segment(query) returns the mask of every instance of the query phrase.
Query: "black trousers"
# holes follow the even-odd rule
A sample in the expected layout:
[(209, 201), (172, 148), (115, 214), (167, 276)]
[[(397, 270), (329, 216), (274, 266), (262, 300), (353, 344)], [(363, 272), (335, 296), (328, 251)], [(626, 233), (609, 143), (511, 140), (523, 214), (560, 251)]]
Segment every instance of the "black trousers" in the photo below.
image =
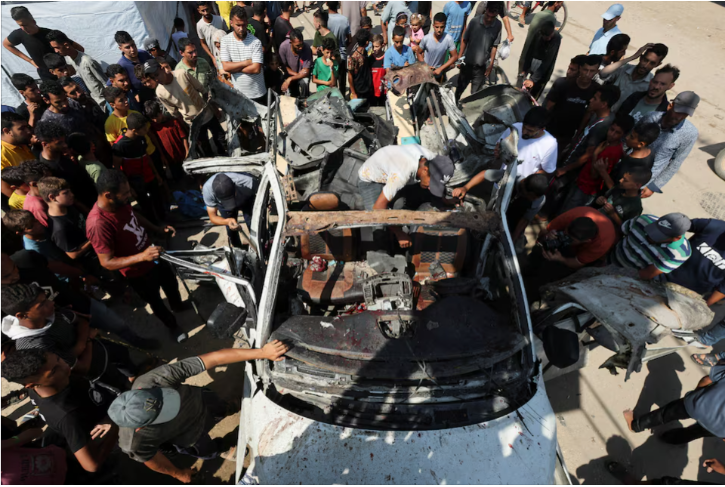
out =
[(483, 89), (486, 81), (485, 70), (486, 72), (486, 66), (473, 66), (465, 65), (460, 69), (455, 94), (455, 99), (459, 100), (461, 96), (470, 83), (471, 85), (471, 93), (472, 95)]
[(160, 290), (163, 289), (172, 308), (177, 307), (181, 305), (181, 297), (175, 275), (169, 264), (163, 261), (159, 261), (150, 272), (142, 276), (128, 279), (129, 283), (136, 293), (146, 302), (151, 306), (153, 312), (167, 327), (172, 328), (178, 326), (175, 316), (165, 305), (161, 297)]
[[(210, 121), (201, 127), (199, 132), (198, 141), (204, 153), (205, 157), (222, 156), (227, 156), (228, 154), (226, 139), (226, 132), (225, 132), (216, 116), (213, 116)], [(211, 132), (216, 149), (216, 154), (210, 147), (208, 132)]]
[(345, 91), (347, 84), (347, 60), (340, 62), (338, 68), (338, 87), (344, 98), (345, 95)]
[(156, 179), (146, 183), (141, 184), (135, 183), (131, 185), (136, 193), (136, 199), (144, 216), (152, 222), (158, 225), (165, 216), (166, 212), (166, 207), (164, 195), (161, 186)]
[[(639, 432), (657, 427), (673, 421), (677, 421), (691, 418), (685, 407), (684, 399), (680, 398), (667, 404), (661, 408), (655, 410), (634, 419), (632, 423), (632, 428), (635, 432)], [(673, 444), (684, 444), (700, 438), (715, 436), (698, 423), (697, 424), (687, 427), (682, 427), (667, 431), (662, 436), (663, 441)]]
[(576, 271), (562, 263), (545, 259), (542, 253), (543, 248), (539, 245), (535, 245), (525, 265), (522, 270), (522, 275), (524, 282), (527, 297), (530, 303), (540, 299), (540, 295), (539, 288), (544, 285), (567, 277)]

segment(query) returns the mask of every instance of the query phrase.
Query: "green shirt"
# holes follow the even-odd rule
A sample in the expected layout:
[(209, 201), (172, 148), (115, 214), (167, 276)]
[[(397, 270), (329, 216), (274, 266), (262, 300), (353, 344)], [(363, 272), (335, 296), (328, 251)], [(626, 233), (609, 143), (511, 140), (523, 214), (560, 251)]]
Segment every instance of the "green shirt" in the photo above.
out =
[(183, 69), (200, 82), (204, 88), (206, 93), (208, 89), (209, 84), (214, 76), (214, 72), (211, 66), (205, 59), (197, 58), (197, 67), (194, 69), (186, 65), (183, 59), (177, 64), (177, 69)]
[(81, 155), (78, 160), (82, 164), (86, 171), (95, 183), (96, 183), (99, 177), (106, 168), (103, 164), (98, 161), (85, 161)]
[[(332, 54), (332, 57), (337, 60), (341, 59), (339, 58), (339, 45), (337, 37), (330, 31), (326, 35), (322, 36), (318, 30), (315, 34), (312, 46), (314, 48), (321, 47), (322, 45), (323, 39), (328, 38), (333, 40), (335, 44), (335, 49)], [(315, 54), (316, 54), (316, 49), (314, 50)]]
[(332, 72), (331, 68), (334, 69), (335, 75), (337, 80), (338, 72), (338, 64), (333, 61), (333, 66), (331, 67), (325, 64), (322, 57), (318, 57), (315, 62), (312, 73), (312, 76), (315, 77), (321, 81), (330, 81), (332, 77)]

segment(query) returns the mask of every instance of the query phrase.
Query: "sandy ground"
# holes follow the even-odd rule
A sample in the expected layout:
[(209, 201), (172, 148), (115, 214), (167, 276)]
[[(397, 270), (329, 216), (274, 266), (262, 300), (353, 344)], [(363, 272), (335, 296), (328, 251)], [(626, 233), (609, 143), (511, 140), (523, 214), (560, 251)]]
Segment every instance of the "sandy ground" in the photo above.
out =
[[(628, 432), (621, 415), (622, 410), (634, 407), (640, 413), (661, 406), (690, 390), (707, 371), (691, 362), (688, 355), (695, 350), (682, 349), (679, 353), (651, 363), (625, 383), (622, 375), (614, 376), (598, 367), (610, 354), (600, 346), (591, 351), (589, 367), (547, 383), (546, 387), (558, 419), (558, 438), (574, 483), (602, 484), (617, 483), (603, 468), (604, 458), (613, 458), (631, 466), (633, 472), (644, 479), (667, 475), (723, 483), (725, 478), (707, 474), (700, 466), (704, 458), (725, 458), (725, 444), (715, 439), (699, 440), (682, 447), (672, 447), (659, 442), (656, 435)], [(725, 102), (718, 82), (725, 73), (725, 39), (722, 28), (725, 17), (725, 5), (719, 2), (627, 2), (619, 28), (632, 37), (630, 54), (646, 42), (665, 42), (671, 50), (666, 62), (676, 64), (683, 72), (669, 99), (681, 90), (693, 90), (702, 97), (700, 106), (692, 120), (701, 133), (698, 142), (680, 171), (666, 187), (664, 194), (652, 197), (644, 203), (646, 211), (659, 215), (678, 210), (692, 217), (725, 217), (725, 185), (710, 169), (715, 154), (725, 146), (722, 109)], [(111, 303), (144, 336), (154, 336), (165, 341), (161, 357), (172, 360), (230, 346), (231, 342), (215, 340), (203, 326), (202, 320), (191, 310), (179, 315), (179, 322), (190, 334), (190, 340), (182, 345), (171, 344), (160, 324), (138, 299), (130, 305)], [(567, 2), (569, 14), (554, 76), (562, 75), (571, 57), (586, 52), (592, 35), (601, 25), (601, 15), (610, 4), (604, 2)], [(227, 400), (238, 402), (241, 391), (241, 364), (207, 372), (190, 380), (194, 385), (210, 387)], [(130, 460), (120, 450), (113, 453), (120, 484), (162, 484), (177, 483), (172, 478), (157, 474)], [(176, 249), (191, 248), (192, 242), (200, 242), (209, 246), (224, 245), (227, 239), (219, 229), (182, 229), (169, 247)], [(228, 483), (233, 481), (234, 463), (220, 460), (193, 463), (201, 472), (193, 483)], [(213, 285), (189, 285), (204, 317), (208, 316), (223, 298)], [(511, 80), (516, 77), (516, 65), (527, 30), (512, 22), (515, 37), (510, 58), (500, 64)], [(212, 431), (212, 436), (234, 435), (239, 415), (233, 415), (222, 422)], [(311, 13), (293, 18), (293, 24), (303, 28), (306, 39), (312, 39), (314, 32)], [(16, 419), (29, 409), (29, 403), (2, 412)], [(177, 457), (174, 461), (183, 466), (192, 465), (191, 459)], [(434, 2), (434, 13), (442, 10), (444, 2)], [(3, 394), (13, 387), (3, 380)], [(679, 345), (673, 338), (661, 345)], [(374, 24), (379, 25), (380, 17), (373, 17)], [(724, 305), (718, 314), (725, 313)]]

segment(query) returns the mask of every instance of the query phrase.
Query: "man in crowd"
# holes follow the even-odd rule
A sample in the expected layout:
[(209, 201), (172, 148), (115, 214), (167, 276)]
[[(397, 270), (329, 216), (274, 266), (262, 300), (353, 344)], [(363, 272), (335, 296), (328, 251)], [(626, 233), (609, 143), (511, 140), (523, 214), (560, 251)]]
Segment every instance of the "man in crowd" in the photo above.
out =
[(553, 72), (561, 42), (561, 35), (557, 32), (553, 23), (546, 23), (540, 28), (539, 32), (535, 36), (524, 63), (523, 69), (519, 75), (522, 87), (528, 90), (534, 99), (538, 99), (544, 88), (547, 84)]
[(168, 53), (162, 49), (160, 44), (158, 40), (153, 38), (147, 38), (143, 43), (144, 50), (150, 54), (154, 58), (160, 58), (165, 60), (173, 71), (176, 67), (178, 61)]
[[(17, 113), (9, 112), (3, 112), (0, 118), (1, 122), (0, 151), (1, 157), (2, 171), (9, 167), (18, 166), (25, 160), (33, 160), (34, 156), (30, 150), (29, 146), (33, 133), (26, 119)], [(13, 195), (14, 191), (8, 183), (2, 180), (2, 193), (3, 207), (7, 204), (9, 198)]]
[(347, 48), (351, 41), (351, 28), (350, 21), (344, 16), (338, 13), (340, 6), (340, 2), (326, 2), (328, 7), (328, 22), (327, 26), (336, 37), (338, 42), (339, 54), (338, 74), (337, 76), (339, 88), (344, 97), (347, 81), (347, 61), (348, 57)]
[(117, 64), (121, 66), (126, 70), (131, 87), (140, 95), (139, 103), (143, 104), (148, 99), (153, 99), (153, 94), (149, 90), (145, 89), (141, 81), (136, 77), (134, 67), (137, 65), (142, 65), (147, 61), (153, 58), (148, 52), (142, 50), (138, 50), (135, 42), (131, 36), (125, 31), (117, 31), (114, 37), (117, 44), (122, 53), (122, 55)]
[(50, 121), (60, 124), (68, 133), (81, 132), (85, 133), (89, 131), (89, 122), (81, 105), (74, 100), (69, 99), (65, 91), (58, 81), (43, 81), (40, 87), (44, 102), (48, 105), (48, 108), (42, 116), (41, 121)]
[(265, 56), (269, 56), (271, 53), (271, 43), (269, 31), (269, 27), (265, 21), (267, 7), (265, 2), (258, 2), (253, 5), (253, 17), (248, 19), (248, 23), (247, 28), (253, 36), (260, 40)]
[(210, 221), (214, 225), (226, 225), (227, 235), (231, 245), (240, 248), (242, 244), (239, 235), (238, 215), (241, 210), (248, 229), (251, 229), (252, 212), (256, 193), (259, 185), (259, 179), (247, 173), (228, 173), (218, 173), (209, 178), (202, 187), (202, 193)]
[(180, 311), (184, 309), (175, 275), (166, 262), (158, 259), (163, 248), (151, 244), (147, 229), (157, 234), (175, 236), (175, 229), (169, 225), (161, 228), (154, 225), (141, 215), (135, 213), (129, 203), (132, 199), (130, 187), (126, 176), (118, 170), (110, 169), (101, 174), (96, 184), (99, 198), (88, 215), (86, 222), (87, 235), (103, 267), (111, 271), (119, 271), (128, 281), (130, 285), (142, 299), (150, 305), (154, 315), (160, 319), (169, 330), (174, 340), (180, 343), (188, 338), (186, 334), (179, 326), (173, 313), (164, 305), (160, 293), (162, 287), (173, 311)]
[[(529, 25), (526, 38), (519, 60), (518, 71), (519, 73), (523, 71), (523, 65), (529, 50), (532, 46), (533, 41), (540, 28), (545, 24), (550, 23), (556, 24), (556, 13), (563, 5), (564, 1), (557, 1), (555, 2), (547, 2), (541, 12), (536, 13)], [(524, 16), (523, 14), (519, 20), (520, 25)], [(477, 13), (481, 8), (480, 4)]]
[(366, 54), (366, 50), (371, 38), (370, 30), (364, 29), (360, 29), (355, 36), (355, 42), (351, 47), (351, 51), (347, 63), (347, 72), (350, 89), (350, 98), (354, 99), (358, 98), (363, 99), (372, 100), (374, 96), (374, 92), (372, 68), (372, 62), (371, 57)]
[(654, 112), (644, 117), (644, 123), (659, 123), (661, 131), (659, 137), (650, 145), (654, 158), (654, 164), (652, 168), (652, 180), (642, 192), (643, 199), (649, 197), (656, 191), (660, 191), (678, 171), (680, 167), (691, 151), (698, 137), (698, 129), (686, 118), (693, 115), (700, 101), (700, 97), (692, 91), (686, 91), (678, 94), (668, 107), (666, 112)]
[(408, 7), (408, 2), (402, 1), (389, 1), (383, 11), (381, 17), (381, 24), (382, 30), (381, 30), (384, 40), (384, 44), (392, 44), (392, 31), (395, 26), (395, 20), (400, 13), (405, 13), (409, 20), (412, 14)]
[[(436, 79), (440, 81), (445, 80), (445, 74), (455, 63), (458, 59), (458, 53), (452, 37), (445, 32), (446, 21), (447, 19), (445, 13), (439, 12), (434, 16), (433, 23), (433, 32), (430, 32), (424, 37), (419, 46), (418, 57), (418, 61), (426, 63), (433, 70), (433, 74)], [(446, 54), (450, 57), (445, 62)]]
[(595, 34), (590, 45), (588, 54), (593, 55), (603, 55), (607, 54), (607, 48), (609, 40), (622, 32), (616, 24), (621, 18), (624, 8), (622, 4), (614, 4), (602, 15), (603, 21), (603, 26)]
[(247, 14), (243, 7), (234, 6), (230, 15), (230, 21), (232, 25), (232, 32), (224, 37), (220, 44), (220, 58), (225, 71), (231, 74), (236, 89), (255, 102), (267, 106), (267, 96), (263, 70), (264, 52), (261, 41), (249, 32), (247, 28), (248, 24)]
[[(124, 92), (128, 101), (128, 105), (131, 110), (138, 111), (142, 111), (143, 104), (141, 102), (138, 92), (132, 87), (128, 73), (124, 67), (118, 64), (112, 64), (108, 66), (106, 73), (109, 79), (110, 86), (118, 88)], [(113, 109), (107, 101), (104, 103), (109, 114), (113, 112)], [(134, 77), (138, 68), (134, 66)]]
[(103, 97), (102, 91), (106, 84), (107, 80), (106, 76), (98, 62), (87, 54), (73, 47), (73, 44), (64, 33), (58, 30), (54, 30), (49, 33), (47, 37), (51, 45), (57, 54), (64, 56), (67, 63), (75, 69), (76, 73), (80, 76), (88, 90), (91, 97), (101, 107), (105, 107), (105, 101)]
[(263, 360), (280, 361), (289, 347), (278, 340), (273, 340), (260, 349), (224, 349), (184, 359), (171, 364), (166, 364), (138, 377), (134, 382), (133, 389), (120, 395), (109, 408), (108, 414), (112, 421), (119, 426), (119, 447), (132, 459), (143, 463), (151, 470), (171, 476), (184, 483), (189, 483), (195, 470), (191, 468), (182, 469), (175, 466), (162, 451), (162, 445), (173, 445), (178, 452), (199, 458), (214, 459), (220, 452), (221, 441), (212, 440), (208, 433), (220, 419), (226, 417), (228, 411), (222, 400), (211, 391), (184, 384), (187, 379), (217, 367), (250, 360)]
[(13, 85), (20, 93), (25, 101), (15, 109), (17, 113), (26, 119), (31, 127), (35, 126), (36, 122), (40, 121), (41, 118), (48, 106), (44, 101), (36, 82), (32, 77), (22, 73), (16, 73), (11, 76), (11, 81)]
[(536, 173), (518, 181), (516, 185), (516, 189), (506, 213), (508, 225), (512, 240), (515, 245), (524, 233), (525, 229), (533, 219), (544, 204), (546, 199), (545, 195), (548, 185), (548, 179), (546, 175), (541, 173)]
[(212, 61), (215, 57), (215, 48), (213, 40), (213, 34), (216, 29), (228, 31), (227, 25), (222, 17), (214, 14), (212, 9), (212, 5), (210, 1), (201, 1), (197, 3), (197, 11), (201, 17), (197, 24), (197, 33), (202, 47)]
[(619, 113), (625, 113), (631, 115), (637, 123), (647, 115), (653, 112), (666, 112), (669, 105), (666, 92), (674, 87), (680, 73), (678, 68), (667, 64), (658, 70), (649, 83), (647, 91), (641, 91), (633, 93), (625, 100), (620, 104)]
[(61, 77), (58, 81), (63, 88), (69, 100), (77, 102), (81, 107), (89, 123), (96, 127), (100, 127), (104, 125), (108, 115), (90, 96), (87, 92), (82, 89), (71, 77)]
[(367, 16), (367, 12), (366, 7), (368, 2), (364, 1), (342, 1), (341, 4), (341, 14), (349, 20), (350, 28), (350, 34), (353, 38), (361, 27), (360, 22), (362, 18)]
[[(600, 71), (611, 64), (620, 61), (624, 56), (631, 40), (629, 35), (624, 34), (617, 34), (608, 41), (607, 48), (607, 54), (603, 56), (600, 65)], [(604, 84), (605, 80), (597, 73), (594, 78), (594, 81), (600, 84)]]
[(275, 20), (273, 26), (273, 40), (275, 52), (279, 54), (281, 45), (289, 38), (290, 32), (294, 29), (291, 23), (291, 16), (294, 10), (294, 2), (290, 1), (281, 2), (281, 13)]
[[(647, 91), (649, 87), (649, 83), (653, 76), (651, 71), (662, 63), (668, 52), (668, 48), (663, 44), (647, 44), (639, 49), (634, 55), (620, 60), (611, 64), (600, 71), (599, 75), (605, 82), (613, 84), (619, 87), (621, 92), (620, 102), (612, 108), (616, 112), (624, 101), (633, 93), (643, 91)], [(627, 64), (638, 57), (640, 62), (636, 65)]]
[(289, 90), (293, 97), (306, 97), (309, 92), (309, 77), (312, 67), (312, 51), (304, 42), (302, 34), (299, 30), (295, 29), (289, 32), (289, 39), (283, 42), (278, 52), (282, 62), (282, 68), (286, 73), (287, 77), (283, 83), (281, 89), (283, 93)]
[(455, 97), (458, 101), (468, 85), (471, 84), (471, 94), (474, 94), (482, 89), (486, 80), (490, 75), (493, 67), (497, 49), (501, 39), (502, 22), (497, 18), (498, 12), (498, 6), (494, 3), (489, 3), (486, 8), (484, 15), (474, 18), (463, 34), (459, 53), (459, 57), (466, 56), (465, 65), (461, 67), (455, 94)]
[(214, 71), (210, 64), (204, 59), (198, 57), (196, 46), (191, 41), (188, 37), (180, 39), (178, 43), (179, 47), (179, 52), (181, 56), (181, 61), (177, 64), (177, 68), (185, 70), (188, 74), (196, 79), (204, 88), (204, 93), (208, 92), (209, 85), (214, 77)]
[[(468, 24), (467, 20), (472, 8), (471, 2), (467, 1), (448, 1), (444, 7), (443, 12), (447, 17), (447, 23), (445, 32), (450, 35), (458, 48), (460, 47), (460, 56), (463, 56), (464, 51), (462, 41)], [(494, 2), (490, 2), (487, 4), (487, 8)], [(499, 11), (497, 8), (495, 15), (498, 15)]]
[[(507, 38), (510, 44), (515, 40), (512, 32), (510, 23), (509, 14), (503, 1), (497, 1), (492, 3), (498, 4), (499, 8), (499, 16), (502, 22), (507, 35)], [(479, 16), (485, 14), (486, 5), (490, 2), (479, 2), (477, 6), (475, 11), (474, 16)], [(544, 10), (548, 7), (550, 3), (564, 3), (562, 2), (546, 2)], [(529, 27), (529, 31), (532, 29)]]

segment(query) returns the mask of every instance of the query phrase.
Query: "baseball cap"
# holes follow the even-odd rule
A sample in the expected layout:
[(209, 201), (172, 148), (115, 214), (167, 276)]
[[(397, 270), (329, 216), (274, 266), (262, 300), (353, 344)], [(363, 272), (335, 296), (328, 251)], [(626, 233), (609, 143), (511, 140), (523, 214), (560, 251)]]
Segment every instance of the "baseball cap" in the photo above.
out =
[(212, 191), (217, 198), (218, 198), (223, 209), (228, 211), (232, 211), (236, 209), (237, 205), (235, 196), (236, 188), (232, 180), (227, 175), (218, 173), (212, 182)]
[(621, 16), (624, 10), (624, 6), (621, 4), (612, 4), (604, 14), (602, 14), (602, 18), (606, 20), (611, 20), (617, 17)]
[(120, 427), (135, 428), (141, 428), (149, 425), (165, 423), (175, 418), (180, 410), (180, 395), (175, 389), (154, 387), (149, 389), (137, 389), (125, 392), (116, 398), (110, 406), (108, 413), (111, 420)]
[(161, 69), (161, 67), (159, 63), (156, 59), (151, 59), (147, 61), (146, 61), (143, 66), (144, 72), (146, 74), (151, 74), (156, 72)]
[(698, 95), (691, 91), (685, 91), (680, 93), (675, 97), (674, 102), (674, 111), (678, 113), (685, 113), (690, 116), (694, 115), (695, 110), (699, 104), (700, 98)]
[(143, 45), (145, 50), (151, 50), (160, 48), (160, 45), (158, 40), (157, 39), (149, 38), (144, 41)]
[(429, 189), (432, 194), (437, 197), (443, 197), (445, 193), (445, 186), (452, 177), (455, 169), (455, 166), (449, 157), (440, 155), (429, 160), (430, 184)]
[(654, 242), (661, 242), (674, 237), (679, 237), (685, 234), (691, 228), (691, 222), (689, 218), (683, 214), (679, 213), (671, 213), (661, 217), (655, 222), (649, 224), (644, 227), (645, 232)]

